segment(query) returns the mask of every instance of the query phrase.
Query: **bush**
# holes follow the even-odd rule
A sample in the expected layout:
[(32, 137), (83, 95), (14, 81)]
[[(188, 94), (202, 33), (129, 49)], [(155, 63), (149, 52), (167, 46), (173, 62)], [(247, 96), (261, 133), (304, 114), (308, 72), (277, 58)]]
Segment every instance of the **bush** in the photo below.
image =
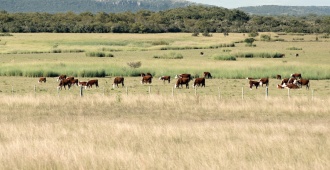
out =
[(289, 48), (286, 49), (288, 50), (302, 50), (302, 48), (293, 47), (289, 47)]
[(171, 52), (171, 53), (167, 55), (165, 54), (161, 56), (156, 56), (158, 55), (153, 56), (153, 58), (160, 59), (183, 59), (183, 55), (179, 53)]
[(231, 56), (225, 55), (226, 56), (220, 55), (214, 55), (213, 58), (215, 60), (226, 60), (235, 61), (236, 59), (236, 57), (235, 56)]
[(93, 57), (114, 57), (114, 55), (110, 53), (98, 52), (90, 52), (86, 53), (86, 56)]
[(138, 62), (128, 62), (127, 65), (132, 68), (138, 68), (142, 65), (141, 61), (136, 61)]

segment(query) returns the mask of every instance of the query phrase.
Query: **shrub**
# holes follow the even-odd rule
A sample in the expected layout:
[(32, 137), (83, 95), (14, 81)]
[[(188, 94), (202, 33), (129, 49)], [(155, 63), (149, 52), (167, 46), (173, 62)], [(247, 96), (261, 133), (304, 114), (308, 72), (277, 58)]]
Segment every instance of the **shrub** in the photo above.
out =
[(183, 59), (183, 55), (179, 53), (171, 52), (171, 53), (167, 55), (165, 54), (161, 56), (156, 56), (158, 55), (153, 56), (153, 58), (160, 59)]
[(93, 57), (114, 57), (114, 55), (110, 53), (98, 52), (90, 52), (86, 53), (86, 56)]
[(141, 61), (136, 61), (138, 62), (128, 62), (127, 65), (132, 68), (138, 68), (142, 65)]
[(229, 60), (234, 61), (237, 59), (235, 58), (237, 57), (233, 56), (228, 55), (230, 56), (226, 55), (214, 55), (213, 58), (215, 60)]
[(302, 50), (302, 48), (293, 47), (289, 47), (289, 48), (286, 49), (288, 50)]

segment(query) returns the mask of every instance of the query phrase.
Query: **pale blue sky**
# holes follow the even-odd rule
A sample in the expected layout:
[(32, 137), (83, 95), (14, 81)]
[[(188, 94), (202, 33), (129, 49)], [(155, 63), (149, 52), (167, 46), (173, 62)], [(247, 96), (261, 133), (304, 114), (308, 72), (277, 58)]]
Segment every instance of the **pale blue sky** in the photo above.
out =
[(218, 7), (233, 8), (249, 6), (272, 5), (276, 5), (291, 6), (330, 6), (330, 0), (308, 0), (310, 1), (304, 0), (186, 0), (188, 1), (206, 4), (220, 6)]

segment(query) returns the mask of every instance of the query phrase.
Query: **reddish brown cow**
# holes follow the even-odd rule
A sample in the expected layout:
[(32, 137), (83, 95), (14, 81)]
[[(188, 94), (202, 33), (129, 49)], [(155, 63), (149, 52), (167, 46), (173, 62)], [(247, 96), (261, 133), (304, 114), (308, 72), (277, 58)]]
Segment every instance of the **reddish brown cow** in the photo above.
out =
[(204, 86), (205, 88), (205, 78), (196, 78), (194, 82), (193, 88), (197, 87), (195, 86), (200, 86), (200, 84), (202, 88)]
[(86, 90), (87, 86), (87, 82), (78, 82), (78, 86), (80, 86), (85, 87)]
[(307, 79), (301, 79), (297, 81), (297, 84), (300, 85), (301, 88), (304, 84), (306, 87), (306, 89), (309, 89), (310, 83), (309, 85), (309, 80)]
[(256, 78), (247, 77), (246, 79), (250, 80), (254, 80)]
[(65, 75), (60, 75), (57, 80), (58, 81), (65, 79), (66, 79), (67, 76)]
[(86, 85), (88, 88), (92, 88), (93, 85), (96, 85), (94, 86), (99, 87), (98, 84), (98, 80), (96, 79), (92, 80), (89, 80), (86, 84)]
[(169, 84), (170, 82), (171, 77), (169, 76), (162, 76), (158, 79), (161, 80), (163, 80), (164, 84), (166, 80), (167, 80)]
[(210, 72), (204, 72), (204, 78), (211, 78), (212, 80), (212, 76)]
[(250, 90), (252, 90), (252, 87), (255, 86), (256, 88), (257, 89), (260, 84), (260, 83), (261, 82), (257, 81), (250, 80), (249, 83)]
[(298, 79), (301, 79), (302, 77), (300, 73), (293, 73), (293, 75), (292, 73), (290, 77)]
[(72, 85), (76, 84), (77, 87), (78, 85), (78, 81), (79, 83), (78, 79), (71, 79), (71, 83)]
[(122, 87), (124, 87), (124, 77), (115, 77), (114, 79), (113, 88), (117, 87), (118, 88), (119, 88), (118, 84), (122, 84)]
[(282, 78), (281, 85), (292, 84), (294, 83), (296, 79), (294, 78), (284, 78), (283, 80)]
[(269, 79), (267, 78), (262, 78), (260, 79), (259, 80), (260, 84), (263, 88), (264, 83), (266, 86), (267, 87), (268, 87), (269, 81)]
[(284, 87), (290, 89), (300, 89), (298, 88), (300, 87), (295, 84), (288, 84)]
[(63, 79), (61, 80), (60, 81), (60, 82), (58, 86), (59, 90), (60, 88), (61, 90), (63, 85), (65, 90), (66, 90), (66, 87), (67, 85), (69, 90), (71, 86), (71, 81), (67, 79)]
[(44, 82), (45, 84), (46, 82), (46, 77), (40, 77), (38, 81), (38, 83)]
[(72, 77), (70, 77), (65, 78), (71, 81), (74, 80), (74, 77), (70, 76)]
[(189, 80), (192, 80), (192, 78), (191, 74), (185, 74), (187, 73), (178, 75), (175, 76), (176, 80), (178, 78), (189, 78)]
[(141, 73), (140, 76), (143, 77), (147, 75), (145, 73)]
[(152, 73), (146, 73), (146, 76), (149, 76), (154, 77), (150, 74)]
[(152, 76), (146, 75), (147, 76), (143, 76), (141, 82), (141, 84), (147, 83), (146, 84), (148, 83), (151, 84), (152, 82)]
[(179, 78), (176, 83), (175, 86), (175, 88), (179, 88), (181, 85), (181, 88), (184, 83), (185, 85), (187, 86), (185, 87), (189, 89), (189, 85), (190, 79), (188, 78)]
[(276, 75), (276, 79), (280, 79), (279, 80), (281, 79), (281, 75)]

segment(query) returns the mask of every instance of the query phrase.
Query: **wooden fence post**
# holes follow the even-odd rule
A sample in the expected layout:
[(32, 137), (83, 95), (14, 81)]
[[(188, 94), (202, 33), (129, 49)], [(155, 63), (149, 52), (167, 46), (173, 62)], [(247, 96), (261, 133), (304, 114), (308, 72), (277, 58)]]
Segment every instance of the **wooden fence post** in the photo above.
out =
[(266, 98), (268, 98), (268, 87), (266, 87)]
[(128, 87), (126, 87), (126, 94), (128, 97)]
[(149, 96), (151, 93), (151, 86), (149, 86), (149, 91), (148, 89), (149, 92)]
[(288, 98), (290, 98), (290, 88), (288, 88)]
[(195, 96), (197, 96), (197, 87), (195, 87)]
[(80, 86), (80, 97), (83, 97), (83, 86)]

